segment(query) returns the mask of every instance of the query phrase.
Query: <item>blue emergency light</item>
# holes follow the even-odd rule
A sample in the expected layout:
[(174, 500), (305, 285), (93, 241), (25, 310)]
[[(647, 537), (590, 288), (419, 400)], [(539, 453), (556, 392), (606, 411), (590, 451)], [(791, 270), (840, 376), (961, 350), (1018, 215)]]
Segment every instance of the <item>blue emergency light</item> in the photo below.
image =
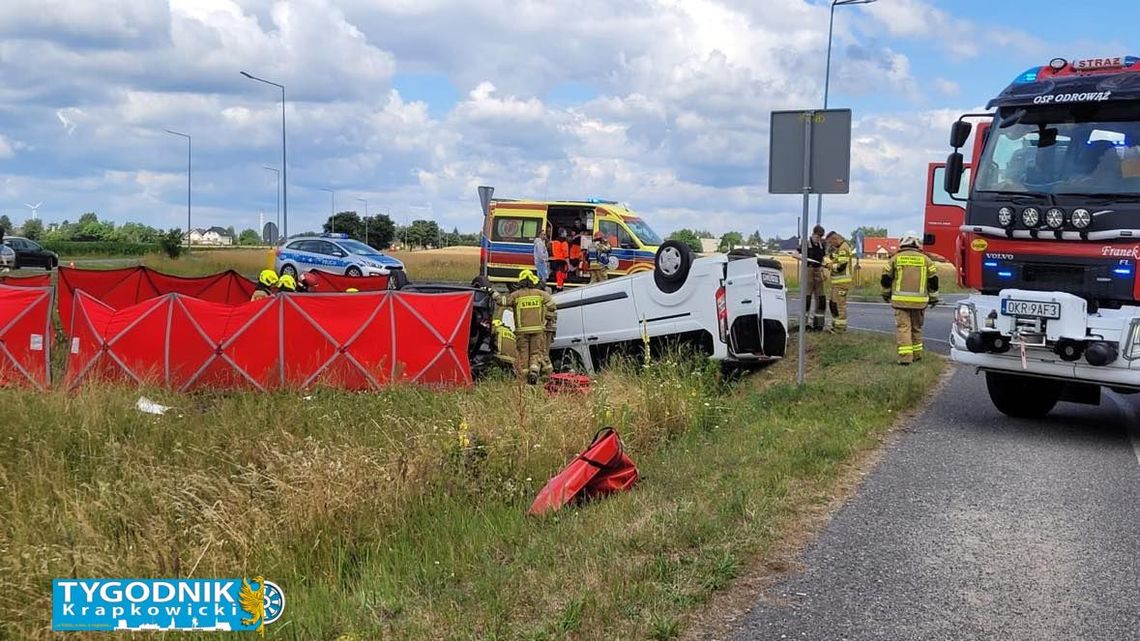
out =
[(999, 277), (1004, 278), (1012, 278), (1013, 274), (1012, 271), (1000, 271), (997, 273)]
[(1123, 276), (1128, 276), (1132, 275), (1132, 271), (1131, 267), (1125, 267), (1118, 267), (1113, 270), (1115, 274)]
[(330, 232), (328, 233), (324, 233), (320, 236), (326, 238), (343, 239), (348, 239), (349, 237), (348, 233), (336, 232)]

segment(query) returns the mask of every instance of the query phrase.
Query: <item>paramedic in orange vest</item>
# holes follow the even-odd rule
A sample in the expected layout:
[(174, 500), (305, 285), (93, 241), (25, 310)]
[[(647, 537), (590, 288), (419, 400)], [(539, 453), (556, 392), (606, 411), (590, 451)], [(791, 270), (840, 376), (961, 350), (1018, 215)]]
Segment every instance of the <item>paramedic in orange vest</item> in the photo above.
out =
[(898, 364), (907, 366), (923, 357), (922, 327), (924, 323), (925, 307), (937, 305), (938, 278), (934, 261), (921, 251), (919, 238), (915, 232), (908, 232), (900, 239), (900, 251), (889, 260), (881, 276), (882, 296), (894, 308), (896, 321), (896, 334), (898, 346)]
[(564, 286), (569, 257), (569, 244), (566, 239), (566, 231), (563, 229), (559, 231), (559, 236), (551, 242), (551, 271), (554, 273), (556, 282), (556, 291), (562, 291)]
[(496, 293), (496, 302), (505, 306), (511, 307), (513, 311), (516, 348), (515, 368), (520, 380), (524, 375), (530, 384), (537, 383), (541, 374), (549, 367), (549, 350), (545, 333), (556, 325), (556, 305), (552, 295), (540, 288), (538, 278), (530, 269), (525, 269), (519, 274), (519, 287), (506, 296)]
[(582, 242), (583, 238), (581, 229), (575, 229), (574, 234), (570, 241), (569, 250), (569, 257), (570, 273), (572, 277), (580, 274), (585, 271), (582, 261)]

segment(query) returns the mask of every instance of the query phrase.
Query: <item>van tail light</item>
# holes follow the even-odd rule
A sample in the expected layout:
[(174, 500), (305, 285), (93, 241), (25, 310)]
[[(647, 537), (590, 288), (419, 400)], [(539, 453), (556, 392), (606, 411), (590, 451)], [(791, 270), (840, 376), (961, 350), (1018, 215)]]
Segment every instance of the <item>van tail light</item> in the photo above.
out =
[(728, 317), (726, 295), (725, 287), (721, 284), (716, 293), (716, 304), (718, 324), (720, 337), (720, 342), (727, 343), (728, 323)]

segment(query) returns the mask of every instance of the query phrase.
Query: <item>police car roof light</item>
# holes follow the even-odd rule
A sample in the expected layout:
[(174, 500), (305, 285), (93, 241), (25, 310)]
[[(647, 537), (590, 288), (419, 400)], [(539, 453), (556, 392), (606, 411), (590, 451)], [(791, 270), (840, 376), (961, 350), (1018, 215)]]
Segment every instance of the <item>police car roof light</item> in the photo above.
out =
[(349, 237), (347, 233), (337, 232), (326, 232), (321, 235), (321, 237), (325, 238), (344, 239), (348, 239)]

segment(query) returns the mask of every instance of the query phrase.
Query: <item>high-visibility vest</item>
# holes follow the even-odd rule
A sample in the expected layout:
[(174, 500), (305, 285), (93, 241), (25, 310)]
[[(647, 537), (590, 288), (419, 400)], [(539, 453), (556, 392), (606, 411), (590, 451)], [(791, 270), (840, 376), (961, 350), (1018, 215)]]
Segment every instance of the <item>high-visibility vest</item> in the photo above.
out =
[(563, 240), (556, 240), (551, 242), (551, 260), (567, 260), (569, 253), (569, 247), (567, 242)]
[(582, 255), (580, 242), (574, 242), (570, 244), (569, 251), (569, 257), (571, 260), (580, 259)]
[(523, 334), (540, 333), (545, 330), (545, 305), (542, 295), (531, 295), (519, 296), (515, 301), (514, 307), (515, 325), (515, 334)]
[(831, 258), (830, 267), (832, 285), (838, 285), (849, 284), (852, 280), (853, 275), (852, 256), (852, 251), (850, 246), (844, 240)]
[(933, 267), (931, 259), (920, 252), (904, 250), (893, 257), (888, 265), (889, 269), (893, 270), (893, 277), (891, 293), (891, 303), (893, 307), (905, 309), (921, 309), (926, 307), (929, 303), (930, 298), (927, 289), (927, 283)]

